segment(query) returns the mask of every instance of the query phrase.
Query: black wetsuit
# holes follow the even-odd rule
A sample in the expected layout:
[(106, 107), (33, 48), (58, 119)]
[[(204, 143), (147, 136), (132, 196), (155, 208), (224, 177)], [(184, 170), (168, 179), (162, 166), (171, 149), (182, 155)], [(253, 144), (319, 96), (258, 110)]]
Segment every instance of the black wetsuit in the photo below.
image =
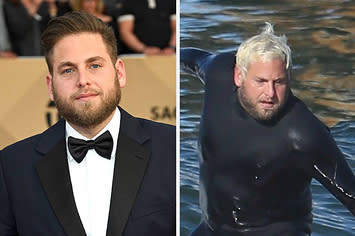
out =
[(181, 69), (195, 73), (205, 84), (204, 104), (200, 127), (199, 147), (200, 151), (200, 205), (203, 212), (202, 222), (192, 235), (275, 236), (296, 236), (307, 235), (311, 234), (312, 212), (312, 203), (310, 186), (312, 177), (317, 179), (355, 215), (355, 178), (343, 155), (336, 145), (327, 127), (314, 116), (307, 108), (304, 103), (291, 93), (284, 107), (275, 118), (267, 122), (256, 121), (240, 106), (233, 79), (235, 60), (233, 54), (225, 53), (215, 55), (208, 52), (191, 48), (181, 49)]

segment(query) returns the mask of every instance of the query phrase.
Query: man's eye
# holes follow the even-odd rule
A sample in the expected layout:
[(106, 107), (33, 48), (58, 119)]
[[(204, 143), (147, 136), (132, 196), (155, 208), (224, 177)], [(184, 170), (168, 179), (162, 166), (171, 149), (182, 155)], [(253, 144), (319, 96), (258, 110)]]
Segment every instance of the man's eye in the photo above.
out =
[(286, 80), (284, 79), (279, 79), (281, 80), (276, 80), (276, 84), (282, 84), (286, 83)]
[(64, 69), (63, 73), (69, 74), (70, 73), (73, 71), (71, 68), (66, 68), (68, 69)]
[(100, 67), (101, 67), (101, 66), (97, 64), (93, 64), (92, 63), (91, 68), (96, 69)]

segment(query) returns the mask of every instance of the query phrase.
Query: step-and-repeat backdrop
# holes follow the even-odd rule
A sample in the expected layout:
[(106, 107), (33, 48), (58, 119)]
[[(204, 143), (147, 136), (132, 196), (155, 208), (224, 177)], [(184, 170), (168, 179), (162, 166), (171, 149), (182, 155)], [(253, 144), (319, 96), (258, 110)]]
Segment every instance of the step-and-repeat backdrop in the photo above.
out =
[[(35, 134), (42, 132), (57, 121), (59, 117), (55, 106), (49, 99), (45, 80), (48, 70), (44, 58), (19, 58), (15, 59), (0, 59), (0, 79), (1, 83), (0, 88), (0, 149), (12, 143)], [(127, 74), (127, 83), (126, 87), (122, 89), (122, 96), (120, 105), (130, 113), (135, 116), (175, 125), (176, 123), (176, 60), (175, 56), (155, 56), (153, 57), (122, 57), (124, 62)]]

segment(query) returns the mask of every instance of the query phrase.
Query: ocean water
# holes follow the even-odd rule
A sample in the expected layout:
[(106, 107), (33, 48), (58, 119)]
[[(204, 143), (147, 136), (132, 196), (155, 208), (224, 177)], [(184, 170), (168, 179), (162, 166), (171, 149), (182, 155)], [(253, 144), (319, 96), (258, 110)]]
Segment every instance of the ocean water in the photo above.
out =
[[(195, 0), (180, 0), (180, 41), (181, 47), (198, 47), (216, 53), (231, 51), (235, 51), (243, 40), (259, 32), (265, 21), (271, 22), (274, 26), (276, 34), (285, 34), (293, 52), (294, 77), (291, 86), (294, 93), (304, 101), (307, 105), (323, 122), (329, 126), (336, 141), (355, 173), (355, 44), (355, 3), (351, 1), (289, 1), (254, 1), (216, 0), (201, 1)], [(197, 78), (185, 73), (181, 73), (180, 88), (180, 133), (180, 165), (181, 189), (180, 204), (181, 236), (187, 235), (199, 224), (201, 211), (199, 207), (198, 197), (199, 191), (199, 166), (197, 152), (197, 140), (204, 88)], [(355, 217), (336, 199), (316, 181), (312, 181), (313, 206), (314, 222), (312, 228), (314, 236), (344, 236), (355, 235)]]

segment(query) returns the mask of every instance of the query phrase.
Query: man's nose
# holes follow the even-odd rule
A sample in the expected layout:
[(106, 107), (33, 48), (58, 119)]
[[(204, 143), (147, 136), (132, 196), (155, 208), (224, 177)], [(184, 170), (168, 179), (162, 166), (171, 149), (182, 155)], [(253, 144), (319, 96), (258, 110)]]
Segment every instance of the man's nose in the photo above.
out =
[(81, 70), (79, 70), (78, 77), (78, 86), (80, 87), (84, 87), (91, 84), (90, 73), (87, 71), (83, 69)]
[(268, 97), (273, 98), (275, 94), (275, 84), (273, 82), (269, 82), (266, 84), (265, 93)]

